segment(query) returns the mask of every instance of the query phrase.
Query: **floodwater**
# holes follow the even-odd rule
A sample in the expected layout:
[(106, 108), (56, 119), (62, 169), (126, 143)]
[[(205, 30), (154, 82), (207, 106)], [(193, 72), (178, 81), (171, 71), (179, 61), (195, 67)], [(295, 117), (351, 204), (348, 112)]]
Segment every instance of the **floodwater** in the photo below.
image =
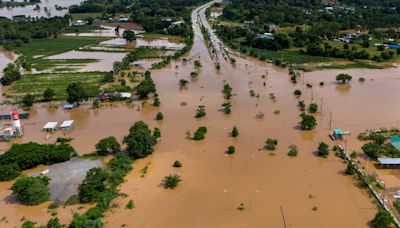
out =
[[(33, 17), (31, 18), (42, 17), (48, 17), (63, 16), (68, 13), (68, 7), (72, 5), (78, 5), (85, 0), (67, 0), (69, 1), (61, 0), (41, 0), (41, 2), (35, 5), (30, 5), (22, 7), (6, 8), (0, 8), (0, 17), (6, 17), (12, 19), (13, 16), (19, 16), (23, 15), (27, 17)], [(64, 8), (61, 10), (56, 10), (56, 6)], [(39, 10), (34, 10), (36, 7), (36, 5), (40, 6)]]
[[(130, 105), (122, 103), (109, 104), (97, 109), (90, 109), (88, 104), (72, 110), (51, 108), (43, 104), (38, 104), (30, 111), (31, 117), (27, 120), (21, 120), (26, 134), (15, 142), (37, 141), (43, 143), (52, 143), (60, 136), (76, 138), (71, 143), (81, 155), (94, 152), (94, 145), (102, 138), (113, 135), (121, 141), (133, 123), (142, 120), (150, 125), (161, 129), (162, 138), (155, 148), (154, 155), (134, 163), (134, 168), (120, 189), (129, 196), (115, 201), (120, 205), (105, 214), (106, 227), (121, 227), (124, 223), (128, 227), (286, 227), (335, 227), (367, 227), (377, 211), (366, 191), (357, 188), (354, 178), (342, 175), (346, 165), (332, 154), (325, 160), (314, 155), (320, 141), (333, 145), (328, 136), (329, 128), (341, 128), (352, 133), (346, 139), (348, 151), (359, 150), (361, 144), (356, 138), (358, 133), (371, 128), (396, 126), (400, 112), (397, 102), (400, 98), (400, 69), (370, 70), (361, 69), (347, 70), (330, 70), (305, 73), (296, 85), (290, 83), (287, 71), (251, 58), (235, 57), (237, 61), (235, 67), (220, 59), (222, 69), (218, 73), (204, 43), (199, 28), (195, 23), (195, 38), (193, 48), (186, 58), (190, 59), (189, 64), (178, 61), (163, 69), (151, 71), (162, 104), (158, 109), (148, 104), (140, 111)], [(10, 183), (0, 183), (0, 205), (9, 222), (5, 227), (12, 227), (19, 224), (22, 216), (44, 224), (50, 216), (46, 211), (47, 204), (31, 207), (10, 203)], [(318, 125), (315, 130), (305, 132), (298, 129), (299, 111), (296, 105), (299, 100), (304, 100), (308, 104), (315, 101), (323, 111), (316, 115)], [(62, 121), (70, 119), (75, 120), (73, 129), (65, 132), (58, 131), (49, 135), (40, 129), (49, 121)], [(224, 101), (221, 91), (225, 81), (233, 87), (232, 113), (228, 116), (218, 111)], [(166, 190), (160, 186), (163, 176), (176, 173), (184, 179), (176, 190)], [(197, 142), (186, 139), (186, 131), (194, 131), (200, 126), (208, 126), (208, 132), (204, 141)], [(334, 78), (340, 73), (353, 74), (353, 81), (348, 85), (337, 85)], [(279, 140), (277, 150), (272, 153), (261, 149), (268, 137)], [(190, 80), (190, 72), (194, 71), (193, 60), (201, 60), (203, 66), (196, 81)], [(58, 208), (58, 215), (64, 224), (70, 220), (72, 207)], [(205, 105), (207, 116), (201, 119), (194, 118), (197, 105)], [(293, 158), (287, 156), (289, 144), (296, 144), (299, 149), (299, 155)], [(237, 139), (230, 138), (229, 133), (235, 124), (241, 133)], [(236, 146), (236, 154), (227, 156), (224, 152), (230, 144)], [(186, 89), (180, 90), (178, 83), (181, 78), (191, 81)], [(180, 160), (184, 166), (179, 169), (171, 168), (174, 160)], [(295, 98), (292, 94), (295, 89), (300, 89), (304, 92), (300, 99)], [(160, 111), (165, 115), (164, 121), (155, 121), (155, 114)], [(134, 200), (135, 210), (124, 209), (129, 200)], [(140, 170), (148, 164), (149, 169), (145, 176), (141, 177)], [(3, 152), (9, 147), (10, 143), (0, 143)], [(12, 108), (3, 105), (0, 111), (6, 113)], [(262, 120), (254, 117), (260, 112), (266, 114)], [(254, 90), (259, 97), (250, 97), (249, 90)], [(399, 182), (400, 175), (396, 175), (391, 183)], [(270, 99), (271, 92), (276, 96), (276, 103)], [(237, 210), (241, 203), (246, 207), (244, 211)], [(307, 82), (313, 84), (313, 89), (306, 87)], [(362, 83), (358, 82), (361, 76), (367, 80)], [(319, 86), (319, 81), (324, 81), (325, 86)], [(274, 114), (274, 110), (280, 110), (280, 114)], [(195, 12), (194, 23), (198, 21)]]
[(82, 65), (85, 65), (78, 70), (78, 71), (82, 72), (95, 71), (112, 71), (113, 69), (113, 63), (116, 61), (121, 61), (127, 53), (104, 52), (86, 52), (73, 50), (67, 52), (48, 57), (46, 58), (51, 59), (95, 59), (99, 60), (99, 61), (91, 63), (86, 63)]

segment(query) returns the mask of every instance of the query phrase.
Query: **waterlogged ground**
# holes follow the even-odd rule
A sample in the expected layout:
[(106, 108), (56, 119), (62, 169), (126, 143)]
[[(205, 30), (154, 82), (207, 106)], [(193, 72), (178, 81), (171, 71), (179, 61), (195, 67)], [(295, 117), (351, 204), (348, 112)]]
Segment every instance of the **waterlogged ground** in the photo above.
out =
[[(361, 144), (355, 136), (366, 129), (396, 126), (400, 110), (399, 105), (400, 70), (396, 68), (381, 70), (330, 70), (305, 73), (296, 85), (290, 83), (287, 71), (249, 58), (235, 57), (237, 61), (235, 67), (221, 59), (222, 70), (217, 73), (198, 29), (195, 25), (195, 45), (186, 58), (192, 59), (189, 63), (176, 62), (164, 69), (151, 71), (161, 100), (161, 108), (155, 108), (147, 104), (140, 112), (135, 106), (117, 103), (94, 110), (87, 105), (68, 111), (39, 104), (32, 109), (30, 119), (22, 121), (26, 135), (15, 142), (38, 141), (52, 143), (59, 136), (74, 137), (72, 144), (80, 154), (93, 153), (95, 144), (103, 137), (114, 135), (121, 141), (135, 121), (142, 120), (150, 125), (161, 129), (162, 139), (156, 147), (153, 155), (134, 164), (134, 169), (127, 177), (120, 189), (129, 196), (115, 201), (120, 205), (107, 213), (105, 219), (106, 227), (208, 227), (285, 227), (345, 227), (368, 227), (377, 210), (366, 191), (358, 188), (353, 178), (342, 175), (345, 167), (341, 159), (332, 154), (326, 159), (315, 157), (315, 151), (319, 142), (324, 141), (333, 144), (328, 137), (329, 127), (351, 131), (351, 135), (346, 137), (348, 151), (359, 150)], [(33, 207), (21, 206), (10, 200), (10, 183), (0, 183), (0, 200), (1, 214), (7, 218), (8, 223), (0, 223), (3, 227), (15, 227), (23, 216), (43, 224), (51, 217), (46, 208), (48, 203)], [(316, 115), (318, 126), (314, 131), (304, 132), (298, 129), (299, 113), (297, 101), (304, 100), (308, 105), (312, 100), (322, 106), (322, 112)], [(64, 133), (60, 132), (50, 135), (40, 130), (47, 121), (60, 121), (75, 119), (73, 130)], [(229, 116), (218, 111), (224, 100), (221, 92), (224, 81), (233, 86), (232, 112)], [(178, 173), (184, 179), (176, 190), (167, 190), (160, 186), (163, 176)], [(186, 131), (194, 131), (200, 126), (208, 126), (208, 132), (204, 141), (196, 142), (186, 139)], [(58, 216), (63, 224), (70, 220), (72, 211), (78, 211), (77, 207), (58, 208)], [(353, 74), (353, 82), (346, 86), (335, 84), (335, 76), (340, 73)], [(278, 139), (279, 145), (273, 154), (261, 149), (268, 137)], [(190, 80), (190, 72), (194, 71), (193, 61), (199, 59), (203, 65), (197, 80)], [(205, 105), (207, 114), (203, 119), (195, 119), (194, 115), (198, 105)], [(289, 144), (297, 144), (300, 154), (293, 158), (287, 156)], [(238, 126), (240, 137), (233, 139), (228, 135), (234, 125)], [(191, 81), (186, 89), (180, 90), (178, 84), (180, 78)], [(224, 153), (229, 145), (236, 146), (236, 153), (228, 156)], [(161, 122), (153, 119), (160, 110), (166, 118)], [(301, 89), (303, 94), (300, 100), (292, 95), (295, 89)], [(171, 167), (176, 159), (183, 163), (183, 168), (177, 169)], [(124, 208), (131, 198), (135, 204), (135, 208), (131, 210)], [(400, 175), (390, 175), (391, 184), (398, 183)], [(4, 152), (11, 144), (1, 142), (0, 147)], [(140, 170), (145, 166), (150, 167), (143, 178)], [(1, 112), (8, 113), (11, 107), (1, 106)], [(265, 114), (263, 119), (254, 118), (259, 111)], [(249, 92), (252, 88), (259, 97), (251, 97)], [(270, 92), (276, 96), (276, 103), (270, 99)], [(244, 211), (236, 210), (242, 202), (244, 206)], [(357, 82), (360, 77), (367, 79), (363, 83)], [(306, 83), (311, 83), (313, 87), (307, 88)], [(273, 114), (278, 109), (281, 114)], [(321, 80), (325, 85), (319, 87)]]
[[(12, 19), (13, 16), (21, 16), (21, 15), (34, 18), (39, 17), (48, 17), (63, 16), (68, 13), (68, 7), (72, 5), (78, 5), (85, 0), (67, 0), (69, 1), (61, 0), (43, 0), (37, 4), (18, 7), (9, 8), (3, 7), (5, 8), (0, 8), (0, 17), (6, 17)], [(62, 7), (62, 10), (57, 10), (55, 6)], [(39, 6), (39, 10), (35, 10), (37, 5)]]

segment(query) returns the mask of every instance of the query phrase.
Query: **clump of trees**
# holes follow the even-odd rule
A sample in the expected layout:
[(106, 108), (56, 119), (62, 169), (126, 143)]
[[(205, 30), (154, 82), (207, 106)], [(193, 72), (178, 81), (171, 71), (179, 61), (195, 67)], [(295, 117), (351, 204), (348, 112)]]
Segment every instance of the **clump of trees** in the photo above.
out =
[(329, 149), (328, 151), (329, 146), (325, 143), (324, 142), (320, 142), (320, 143), (318, 147), (318, 155), (322, 157), (326, 157), (325, 158), (329, 155)]
[(171, 174), (169, 175), (164, 177), (163, 181), (162, 179), (162, 183), (164, 187), (164, 188), (168, 188), (173, 189), (177, 187), (178, 185), (182, 180), (180, 176), (176, 174), (171, 175)]
[(127, 146), (126, 150), (130, 157), (134, 159), (143, 158), (149, 155), (153, 152), (153, 146), (155, 145), (157, 141), (155, 137), (151, 134), (151, 130), (149, 128), (147, 124), (142, 121), (138, 121), (130, 128), (129, 133), (124, 139), (124, 142)]
[(21, 171), (21, 169), (17, 164), (13, 163), (14, 164), (10, 164), (0, 165), (0, 181), (7, 181), (12, 180), (16, 178), (20, 175)]
[(4, 85), (9, 85), (13, 83), (15, 81), (20, 79), (21, 78), (21, 74), (19, 70), (16, 65), (9, 63), (3, 70), (3, 76), (0, 80), (1, 84)]
[(136, 40), (136, 36), (134, 32), (135, 31), (129, 30), (125, 30), (122, 35), (122, 38), (126, 40), (128, 42), (132, 42)]
[(139, 84), (136, 88), (136, 92), (140, 97), (144, 99), (147, 98), (150, 93), (156, 93), (156, 87), (151, 77), (151, 75), (149, 71), (148, 71), (145, 73), (145, 77)]
[(193, 139), (197, 141), (202, 140), (205, 138), (205, 134), (207, 133), (207, 127), (203, 126), (202, 126), (198, 128), (194, 134), (194, 135)]
[(225, 114), (230, 114), (232, 110), (231, 111), (232, 104), (230, 102), (226, 102), (222, 104), (222, 112)]
[(342, 84), (347, 84), (345, 83), (352, 80), (352, 76), (348, 74), (342, 74), (344, 73), (337, 75), (336, 77), (336, 81), (340, 82)]
[(310, 130), (314, 129), (317, 125), (317, 122), (314, 116), (308, 115), (304, 113), (303, 113), (299, 116), (301, 117), (300, 126), (302, 130)]
[(27, 205), (37, 205), (42, 203), (48, 200), (49, 196), (50, 195), (48, 191), (47, 186), (49, 182), (49, 178), (45, 177), (34, 177), (27, 176), (18, 178), (12, 186), (11, 189), (13, 193), (20, 202)]
[(43, 93), (43, 101), (47, 102), (53, 100), (53, 99), (55, 95), (55, 91), (53, 89), (49, 88), (47, 88)]
[(79, 187), (79, 198), (82, 203), (86, 203), (93, 202), (98, 199), (100, 194), (104, 191), (106, 187), (106, 183), (105, 183), (108, 177), (107, 173), (104, 169), (100, 168), (91, 168), (87, 173), (85, 178), (82, 183)]
[(393, 219), (390, 214), (386, 210), (382, 209), (380, 209), (377, 213), (374, 218), (371, 222), (372, 226), (378, 228), (388, 228), (392, 227), (393, 221)]
[(292, 93), (297, 97), (300, 97), (302, 94), (301, 90), (296, 90)]
[(104, 138), (102, 139), (95, 145), (97, 154), (102, 156), (110, 154), (116, 154), (120, 152), (121, 152), (121, 147), (119, 143), (115, 137), (113, 136), (109, 136), (111, 137)]
[(18, 168), (22, 170), (33, 168), (40, 164), (47, 165), (61, 162), (69, 160), (71, 157), (76, 155), (76, 152), (73, 147), (68, 144), (61, 144), (57, 145), (51, 144), (40, 144), (31, 142), (24, 144), (13, 144), (11, 148), (2, 155), (0, 157), (0, 166), (8, 165), (9, 168), (13, 168), (8, 172), (2, 174), (5, 175), (8, 173), (9, 177), (3, 176), (3, 179), (11, 179), (15, 178), (18, 171)]
[(277, 145), (278, 145), (278, 140), (270, 138), (268, 138), (265, 143), (264, 148), (264, 149), (269, 150), (275, 150)]

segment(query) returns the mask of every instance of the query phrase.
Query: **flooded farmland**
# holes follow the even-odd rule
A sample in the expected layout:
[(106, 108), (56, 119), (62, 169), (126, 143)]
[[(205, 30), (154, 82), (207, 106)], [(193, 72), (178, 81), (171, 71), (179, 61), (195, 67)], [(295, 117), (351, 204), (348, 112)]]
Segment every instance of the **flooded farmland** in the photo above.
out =
[[(61, 0), (41, 0), (41, 2), (33, 5), (22, 6), (18, 7), (9, 8), (5, 7), (0, 9), (0, 17), (6, 17), (12, 19), (12, 17), (17, 16), (22, 16), (35, 18), (38, 17), (48, 17), (63, 16), (68, 13), (68, 7), (74, 5), (78, 5), (85, 0), (67, 0), (69, 1)], [(61, 7), (60, 10), (56, 8)]]
[[(99, 109), (91, 109), (89, 104), (72, 110), (50, 107), (44, 104), (37, 104), (30, 110), (31, 118), (22, 121), (25, 133), (24, 137), (13, 142), (19, 143), (33, 141), (52, 144), (58, 136), (75, 138), (71, 143), (81, 155), (94, 152), (94, 145), (101, 139), (108, 136), (115, 136), (121, 141), (135, 121), (143, 120), (151, 126), (160, 128), (162, 137), (151, 157), (135, 162), (133, 171), (126, 177), (126, 182), (119, 188), (129, 196), (115, 200), (119, 205), (106, 214), (105, 227), (230, 227), (292, 227), (368, 227), (377, 209), (366, 191), (358, 188), (354, 179), (343, 174), (345, 167), (342, 160), (332, 154), (326, 159), (315, 156), (318, 143), (324, 141), (333, 145), (328, 137), (330, 127), (351, 131), (351, 135), (345, 137), (348, 151), (360, 149), (361, 144), (357, 139), (357, 134), (371, 128), (397, 126), (400, 109), (396, 106), (400, 84), (400, 69), (396, 67), (383, 70), (356, 69), (352, 70), (330, 70), (305, 73), (296, 85), (290, 83), (288, 71), (251, 58), (233, 56), (237, 61), (235, 66), (221, 59), (221, 71), (216, 71), (198, 27), (195, 26), (195, 39), (193, 48), (186, 58), (191, 60), (187, 63), (178, 60), (164, 69), (151, 71), (161, 102), (160, 109), (146, 104), (140, 112), (136, 110), (138, 103), (129, 104), (121, 103), (105, 104)], [(9, 222), (3, 226), (12, 227), (18, 224), (23, 216), (43, 224), (51, 217), (47, 210), (48, 203), (31, 207), (17, 205), (11, 196), (10, 183), (0, 183), (0, 205)], [(299, 100), (304, 100), (306, 104), (313, 102), (320, 104), (321, 113), (315, 115), (319, 126), (314, 130), (306, 132), (298, 130), (299, 112), (297, 105)], [(41, 131), (46, 122), (53, 121), (61, 122), (69, 119), (75, 120), (73, 128), (69, 131), (58, 131), (52, 134)], [(218, 110), (225, 101), (221, 92), (225, 81), (233, 87), (232, 113), (228, 116)], [(176, 190), (167, 190), (159, 186), (163, 176), (178, 173), (184, 180)], [(204, 141), (197, 142), (186, 138), (186, 131), (193, 131), (200, 126), (207, 126), (208, 132)], [(69, 223), (73, 211), (78, 211), (76, 206), (58, 209), (58, 215), (62, 223)], [(334, 79), (339, 72), (353, 74), (353, 81), (348, 85), (338, 85)], [(276, 152), (271, 153), (262, 149), (267, 138), (276, 138), (279, 142)], [(203, 66), (197, 80), (191, 80), (190, 74), (194, 69), (193, 60), (200, 60)], [(205, 105), (207, 116), (201, 119), (193, 118), (198, 105)], [(296, 144), (299, 149), (299, 155), (293, 158), (287, 156), (289, 144)], [(240, 134), (238, 138), (228, 136), (234, 125), (238, 127)], [(227, 156), (225, 152), (229, 145), (235, 145), (237, 152)], [(181, 78), (189, 81), (187, 88), (181, 90), (178, 85)], [(126, 211), (125, 206), (131, 198), (135, 203), (135, 209)], [(184, 166), (179, 169), (171, 168), (174, 160), (180, 160)], [(160, 111), (165, 115), (164, 121), (155, 121), (155, 114)], [(148, 164), (150, 170), (141, 178), (140, 170)], [(299, 99), (292, 95), (297, 88), (304, 92)], [(390, 183), (398, 183), (400, 175), (391, 176)], [(80, 56), (76, 51), (57, 58)], [(8, 113), (11, 107), (3, 105), (0, 112)], [(3, 152), (11, 145), (2, 142), (0, 148)], [(249, 93), (250, 89), (260, 96), (253, 97)], [(265, 118), (257, 119), (257, 113), (263, 113)], [(246, 208), (242, 211), (236, 209), (242, 204)], [(365, 78), (365, 82), (358, 82), (359, 77)], [(270, 94), (274, 94), (276, 101), (271, 100)], [(92, 70), (104, 66), (91, 66)], [(312, 84), (312, 88), (307, 88), (306, 83)]]

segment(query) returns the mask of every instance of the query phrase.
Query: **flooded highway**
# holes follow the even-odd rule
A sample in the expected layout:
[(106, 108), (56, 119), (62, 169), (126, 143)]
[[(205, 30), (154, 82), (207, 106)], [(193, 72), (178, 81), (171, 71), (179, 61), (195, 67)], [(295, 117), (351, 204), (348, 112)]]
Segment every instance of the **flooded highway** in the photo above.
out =
[[(382, 70), (357, 69), (345, 70), (329, 70), (304, 73), (297, 84), (292, 84), (287, 70), (250, 58), (234, 56), (236, 63), (232, 64), (223, 57), (231, 51), (221, 46), (218, 38), (208, 29), (213, 44), (216, 48), (221, 70), (215, 70), (216, 59), (211, 58), (202, 34), (200, 24), (210, 29), (204, 15), (206, 9), (212, 2), (193, 11), (194, 44), (192, 49), (185, 57), (188, 61), (177, 60), (165, 68), (151, 71), (162, 105), (158, 108), (146, 103), (141, 110), (137, 111), (139, 103), (127, 104), (123, 102), (103, 105), (100, 109), (91, 109), (89, 103), (79, 108), (68, 110), (52, 107), (47, 104), (36, 104), (30, 112), (32, 117), (22, 121), (26, 135), (14, 142), (30, 142), (53, 143), (59, 136), (75, 138), (71, 143), (80, 154), (92, 153), (97, 142), (106, 136), (114, 136), (121, 142), (134, 122), (142, 120), (151, 126), (161, 128), (161, 141), (156, 145), (154, 154), (147, 158), (135, 162), (132, 171), (119, 189), (128, 196), (116, 199), (117, 206), (111, 209), (104, 218), (106, 227), (284, 227), (368, 227), (377, 210), (366, 190), (358, 188), (355, 179), (344, 175), (345, 163), (331, 152), (327, 159), (316, 157), (315, 152), (321, 141), (334, 145), (328, 136), (330, 128), (340, 128), (351, 131), (351, 135), (346, 136), (348, 151), (360, 151), (361, 142), (356, 139), (358, 133), (370, 128), (396, 126), (400, 113), (400, 107), (395, 104), (400, 98), (400, 68), (390, 68)], [(0, 198), (1, 216), (6, 216), (9, 222), (4, 227), (19, 225), (23, 216), (44, 225), (51, 216), (47, 209), (48, 203), (37, 206), (21, 206), (11, 197), (10, 182), (2, 182), (0, 186)], [(304, 100), (307, 105), (313, 102), (320, 104), (320, 112), (315, 115), (318, 125), (313, 131), (301, 131), (298, 125), (300, 112), (297, 106), (299, 100)], [(62, 120), (75, 119), (73, 130), (51, 134), (41, 131), (45, 122)], [(225, 100), (221, 91), (226, 82), (233, 87), (232, 113), (227, 115), (219, 111)], [(160, 186), (163, 176), (176, 173), (182, 177), (182, 183), (175, 190), (167, 190)], [(74, 206), (58, 209), (59, 222), (66, 224), (71, 220), (72, 213), (84, 211)], [(207, 126), (208, 132), (204, 141), (194, 141), (186, 138), (187, 132), (193, 132), (200, 126)], [(349, 86), (337, 84), (335, 78), (338, 73), (348, 73), (354, 76)], [(279, 141), (276, 151), (271, 152), (263, 149), (266, 138), (273, 138)], [(194, 118), (198, 105), (204, 105), (208, 115), (200, 119)], [(300, 151), (297, 157), (288, 157), (290, 144), (296, 144)], [(234, 125), (241, 132), (236, 139), (229, 136)], [(230, 156), (224, 152), (230, 145), (236, 146), (236, 152)], [(188, 88), (180, 89), (179, 79), (189, 80)], [(135, 209), (128, 211), (125, 207), (129, 200), (134, 200)], [(156, 112), (162, 112), (165, 117), (163, 121), (155, 121)], [(179, 169), (173, 168), (172, 164), (177, 159), (184, 165)], [(303, 90), (300, 99), (292, 95), (295, 89)], [(4, 152), (11, 144), (1, 142), (0, 149)], [(198, 70), (194, 67), (194, 60), (200, 61), (203, 67)], [(145, 166), (149, 166), (147, 174), (142, 177), (140, 170)], [(0, 111), (6, 113), (12, 108), (3, 104)], [(200, 75), (194, 81), (190, 76), (194, 70)], [(366, 78), (365, 82), (358, 82), (359, 77)], [(263, 113), (263, 118), (256, 118), (259, 113)], [(393, 182), (399, 181), (399, 172)], [(242, 203), (245, 210), (237, 209)], [(250, 89), (254, 91), (254, 97), (249, 94)]]

